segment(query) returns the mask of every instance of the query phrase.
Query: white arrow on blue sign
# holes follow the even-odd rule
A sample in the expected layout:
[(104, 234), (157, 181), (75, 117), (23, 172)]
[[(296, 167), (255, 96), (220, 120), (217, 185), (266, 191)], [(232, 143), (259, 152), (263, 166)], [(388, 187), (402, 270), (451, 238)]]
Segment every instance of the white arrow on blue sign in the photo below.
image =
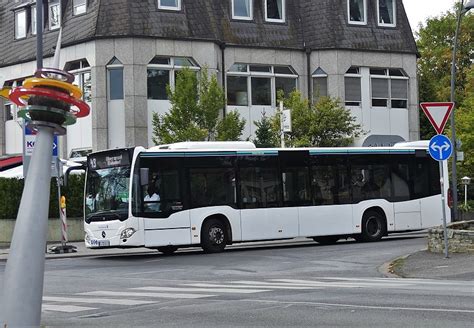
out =
[(447, 159), (452, 155), (453, 149), (452, 144), (449, 138), (444, 135), (439, 134), (431, 138), (431, 139), (429, 143), (429, 152), (432, 158), (438, 161), (442, 161)]

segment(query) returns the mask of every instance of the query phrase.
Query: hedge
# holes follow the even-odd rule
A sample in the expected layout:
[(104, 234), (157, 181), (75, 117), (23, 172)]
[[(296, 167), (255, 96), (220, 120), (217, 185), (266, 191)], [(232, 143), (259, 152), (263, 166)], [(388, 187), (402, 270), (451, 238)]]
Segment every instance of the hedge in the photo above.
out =
[[(24, 179), (10, 178), (0, 178), (0, 219), (16, 219), (18, 210), (21, 200), (24, 183)], [(61, 186), (61, 192), (66, 198), (66, 211), (68, 217), (83, 217), (83, 201), (84, 179), (84, 174), (78, 175), (70, 175), (69, 178), (67, 187)], [(49, 218), (58, 218), (59, 216), (57, 188), (56, 178), (51, 179), (49, 211)]]

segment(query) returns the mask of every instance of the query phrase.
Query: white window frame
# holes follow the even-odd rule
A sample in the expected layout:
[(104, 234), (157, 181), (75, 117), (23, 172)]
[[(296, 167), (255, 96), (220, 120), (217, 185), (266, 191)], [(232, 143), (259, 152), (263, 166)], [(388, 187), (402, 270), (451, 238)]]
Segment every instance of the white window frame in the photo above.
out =
[(177, 6), (171, 6), (161, 5), (161, 0), (158, 0), (158, 9), (166, 10), (179, 11), (181, 10), (181, 0), (177, 0)]
[[(124, 81), (125, 79), (124, 68), (123, 64), (111, 64), (106, 66), (107, 72), (107, 100), (110, 101), (116, 101), (116, 100), (120, 101), (124, 101), (125, 95), (125, 85)], [(117, 69), (122, 69), (122, 77), (123, 75), (122, 82), (122, 98), (116, 99), (111, 99), (111, 92), (110, 71), (113, 70), (119, 70)]]
[[(383, 108), (402, 110), (408, 110), (409, 105), (408, 100), (409, 102), (409, 85), (408, 87), (409, 78), (405, 76), (394, 76), (390, 75), (389, 70), (392, 68), (387, 68), (384, 75), (369, 74), (370, 88), (370, 107), (376, 109), (385, 109)], [(387, 106), (373, 106), (372, 101), (374, 98), (372, 94), (372, 79), (384, 79), (388, 80), (388, 91)], [(394, 98), (392, 95), (392, 80), (402, 80), (406, 81), (407, 85), (407, 98)], [(392, 100), (406, 100), (407, 104), (406, 108), (392, 107)], [(378, 99), (383, 99), (381, 98), (375, 98)]]
[[(248, 105), (241, 107), (260, 106), (269, 106), (276, 107), (276, 103), (275, 99), (277, 90), (276, 89), (276, 81), (275, 81), (277, 77), (286, 78), (290, 78), (295, 79), (295, 87), (298, 91), (299, 85), (299, 76), (296, 74), (286, 74), (274, 73), (274, 66), (283, 66), (290, 67), (294, 71), (293, 67), (290, 65), (270, 65), (266, 64), (244, 63), (236, 62), (232, 65), (236, 64), (247, 65), (247, 72), (240, 72), (226, 71), (226, 83), (227, 81), (227, 77), (231, 76), (235, 76), (239, 77), (246, 76), (247, 78), (247, 89)], [(261, 77), (270, 78), (271, 82), (271, 105), (254, 105), (252, 102), (252, 82), (251, 77)], [(250, 71), (250, 66), (257, 65), (269, 66), (271, 68), (270, 72), (260, 72)], [(237, 106), (235, 105), (229, 105), (232, 106)], [(227, 89), (226, 94), (227, 96)]]
[[(349, 78), (358, 78), (360, 82), (361, 94), (361, 100), (360, 100), (358, 105), (348, 105), (345, 103), (350, 102), (357, 102), (355, 101), (347, 101), (344, 96), (344, 101), (345, 107), (358, 107), (358, 108), (362, 107), (362, 75), (360, 71), (360, 67), (354, 67), (357, 68), (358, 73), (346, 73), (344, 76), (344, 78), (348, 77)], [(344, 95), (346, 94), (346, 90), (344, 90)]]
[(394, 0), (392, 1), (393, 11), (393, 23), (381, 23), (380, 20), (380, 0), (377, 0), (377, 22), (379, 26), (388, 27), (396, 27), (396, 19), (397, 15), (396, 8), (396, 0)]
[[(60, 28), (61, 26), (61, 18), (62, 14), (61, 9), (61, 2), (60, 0), (55, 3), (48, 2), (48, 20), (49, 30), (56, 30)], [(51, 12), (52, 8), (57, 6), (58, 8), (59, 15), (58, 18), (58, 25), (52, 25), (52, 21), (51, 16), (52, 18)]]
[(347, 0), (347, 12), (348, 22), (349, 24), (360, 25), (367, 25), (367, 0), (362, 0), (363, 2), (363, 14), (364, 20), (362, 21), (352, 21), (350, 17), (350, 0)]
[[(75, 80), (74, 84), (75, 84), (80, 88), (83, 93), (82, 100), (86, 101), (85, 97), (84, 88), (84, 84), (85, 80), (84, 79), (84, 75), (88, 73), (90, 74), (92, 79), (91, 67), (89, 66), (84, 66), (84, 61), (80, 59), (79, 64), (80, 62), (80, 67), (77, 69), (68, 71), (69, 73), (74, 75), (75, 76)], [(110, 65), (108, 67), (112, 67), (115, 65)], [(121, 65), (117, 65), (118, 68)], [(91, 92), (92, 94), (92, 89)]]
[[(175, 91), (175, 76), (176, 72), (186, 68), (190, 69), (191, 71), (200, 72), (201, 68), (192, 57), (180, 56), (174, 56), (176, 57), (168, 56), (158, 56), (161, 57), (165, 57), (170, 59), (170, 64), (149, 64), (147, 65), (147, 69), (152, 69), (167, 70), (170, 72), (169, 77), (169, 83), (171, 90)], [(195, 66), (185, 66), (175, 65), (174, 60), (175, 62), (175, 58), (186, 58), (190, 60)], [(152, 99), (147, 99), (150, 100), (154, 100)]]
[(329, 96), (328, 83), (328, 74), (326, 73), (315, 73), (317, 74), (312, 74), (311, 83), (311, 87), (312, 97), (311, 101), (314, 103), (315, 98), (314, 89), (314, 79), (321, 78), (326, 78), (326, 95), (323, 95), (323, 97), (325, 97)]
[(253, 20), (253, 0), (249, 0), (249, 16), (239, 16), (235, 15), (234, 9), (235, 7), (235, 1), (237, 0), (231, 0), (231, 7), (232, 15), (232, 19), (241, 20)]
[[(282, 2), (282, 19), (278, 19), (268, 18), (267, 8), (267, 4), (268, 0), (265, 0), (264, 4), (265, 20), (267, 22), (281, 23), (285, 23), (286, 19), (286, 0), (281, 0)], [(274, 0), (277, 1), (279, 0)]]
[[(26, 38), (27, 34), (27, 16), (26, 9), (22, 9), (14, 12), (14, 16), (15, 24), (14, 28), (15, 38), (17, 40)], [(19, 18), (20, 14), (22, 14), (25, 16), (22, 18), (24, 26), (23, 33), (19, 35), (19, 27), (18, 22), (19, 24)]]
[[(73, 16), (77, 16), (82, 15), (87, 13), (87, 0), (80, 0), (80, 2), (77, 0), (73, 0)], [(84, 7), (84, 10), (78, 13), (75, 11), (79, 8), (81, 8)]]

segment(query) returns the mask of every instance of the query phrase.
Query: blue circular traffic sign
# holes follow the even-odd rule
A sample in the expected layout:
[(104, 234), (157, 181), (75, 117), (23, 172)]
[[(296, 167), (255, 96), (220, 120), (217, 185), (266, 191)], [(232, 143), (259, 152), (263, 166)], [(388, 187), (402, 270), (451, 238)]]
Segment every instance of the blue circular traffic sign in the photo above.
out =
[(438, 161), (442, 161), (447, 159), (451, 156), (453, 151), (453, 147), (451, 142), (449, 138), (444, 135), (439, 134), (430, 139), (429, 146), (429, 152), (432, 158)]

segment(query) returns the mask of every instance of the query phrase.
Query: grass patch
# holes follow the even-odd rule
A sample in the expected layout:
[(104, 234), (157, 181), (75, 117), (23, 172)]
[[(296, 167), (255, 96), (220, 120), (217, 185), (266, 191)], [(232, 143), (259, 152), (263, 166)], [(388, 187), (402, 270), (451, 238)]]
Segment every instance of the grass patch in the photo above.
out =
[(390, 273), (397, 275), (401, 277), (404, 277), (403, 271), (403, 267), (405, 263), (405, 258), (399, 258), (391, 262), (388, 269)]

